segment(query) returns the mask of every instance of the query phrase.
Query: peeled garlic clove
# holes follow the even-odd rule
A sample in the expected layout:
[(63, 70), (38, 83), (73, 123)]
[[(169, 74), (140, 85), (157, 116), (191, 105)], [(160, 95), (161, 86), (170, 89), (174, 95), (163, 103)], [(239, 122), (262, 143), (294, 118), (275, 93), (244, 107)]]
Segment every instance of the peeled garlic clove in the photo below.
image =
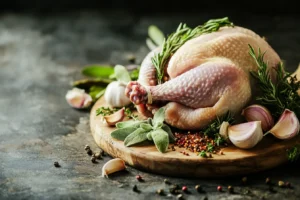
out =
[(219, 133), (223, 138), (227, 139), (228, 137), (228, 128), (230, 124), (226, 121), (223, 121), (220, 127)]
[(232, 126), (228, 128), (228, 132), (229, 140), (236, 146), (240, 148), (247, 149), (254, 147), (263, 137), (263, 132), (261, 126), (261, 122), (259, 121), (252, 121), (254, 122), (249, 122), (236, 125)]
[(110, 115), (106, 116), (104, 116), (104, 118), (107, 124), (111, 126), (112, 126), (119, 122), (123, 120), (125, 116), (125, 109), (123, 108), (118, 111)]
[(292, 110), (285, 109), (278, 121), (275, 125), (269, 132), (269, 133), (273, 134), (276, 138), (281, 139), (289, 139), (295, 136), (299, 133), (299, 121), (297, 117), (294, 112), (290, 111)]
[(125, 163), (122, 159), (118, 158), (114, 158), (116, 159), (113, 159), (104, 164), (104, 166), (102, 168), (102, 177), (106, 177), (110, 174), (115, 172), (124, 170), (126, 167), (125, 168)]
[(242, 115), (245, 117), (248, 122), (253, 121), (261, 121), (262, 130), (265, 131), (267, 131), (271, 129), (274, 125), (274, 121), (272, 116), (269, 110), (263, 106), (254, 104), (256, 105), (253, 105), (249, 106), (242, 111)]

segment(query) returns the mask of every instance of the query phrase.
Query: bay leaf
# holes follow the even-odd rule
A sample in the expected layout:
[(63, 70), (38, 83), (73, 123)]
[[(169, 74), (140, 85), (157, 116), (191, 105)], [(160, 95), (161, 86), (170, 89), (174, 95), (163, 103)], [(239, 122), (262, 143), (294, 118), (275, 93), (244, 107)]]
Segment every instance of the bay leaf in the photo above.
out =
[(163, 123), (162, 129), (168, 133), (169, 137), (169, 141), (170, 143), (174, 143), (175, 141), (175, 137), (173, 133), (172, 132), (172, 131), (168, 125), (164, 124)]
[(151, 133), (153, 141), (157, 149), (162, 153), (166, 152), (167, 149), (169, 144), (169, 136), (167, 132), (162, 129), (157, 129), (151, 132)]
[(155, 112), (153, 119), (153, 127), (155, 128), (159, 128), (163, 125), (165, 114), (165, 108), (161, 107), (163, 108), (161, 108)]
[(111, 134), (111, 138), (112, 136), (115, 140), (116, 139), (124, 141), (127, 136), (128, 136), (136, 130), (136, 128), (134, 127), (128, 127), (119, 129), (114, 130)]
[(116, 65), (114, 68), (114, 73), (117, 80), (121, 82), (126, 83), (126, 84), (131, 81), (131, 78), (129, 73), (125, 67), (121, 65)]
[(109, 78), (110, 75), (114, 73), (114, 69), (112, 67), (108, 66), (103, 66), (95, 65), (91, 65), (93, 66), (88, 66), (84, 68), (83, 67), (82, 74), (89, 77), (108, 78)]
[(143, 130), (145, 129), (139, 128), (137, 129), (125, 138), (124, 143), (124, 145), (128, 147), (145, 141), (147, 140), (147, 131)]
[(158, 46), (162, 45), (165, 39), (165, 37), (163, 33), (157, 26), (153, 25), (152, 25), (150, 26), (149, 26), (148, 30), (148, 34), (151, 39), (151, 41), (152, 39), (157, 46)]

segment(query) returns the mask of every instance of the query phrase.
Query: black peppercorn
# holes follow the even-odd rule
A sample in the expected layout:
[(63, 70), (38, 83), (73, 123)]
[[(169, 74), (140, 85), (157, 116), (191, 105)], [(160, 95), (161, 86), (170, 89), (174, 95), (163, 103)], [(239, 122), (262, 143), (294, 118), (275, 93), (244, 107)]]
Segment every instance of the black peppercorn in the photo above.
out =
[(84, 148), (86, 151), (91, 148), (90, 147), (89, 145), (85, 145), (85, 148)]
[(93, 153), (91, 149), (88, 149), (86, 150), (88, 155), (92, 155)]
[(164, 194), (164, 190), (162, 189), (158, 189), (156, 192), (157, 194), (162, 195)]
[(56, 167), (60, 167), (60, 165), (56, 160), (54, 163), (55, 168)]
[(134, 192), (137, 192), (138, 190), (137, 186), (135, 184), (132, 189)]
[(268, 184), (272, 183), (271, 182), (270, 178), (266, 178), (266, 179), (265, 183)]
[(97, 159), (102, 159), (101, 153), (99, 151), (98, 153), (94, 153), (93, 156), (94, 157)]
[(228, 191), (229, 193), (233, 193), (234, 191), (233, 187), (229, 185), (228, 187)]
[(202, 190), (201, 185), (196, 185), (195, 188), (198, 192), (201, 192)]
[(91, 159), (92, 164), (93, 163), (96, 163), (96, 157), (93, 156)]
[(101, 156), (105, 156), (105, 153), (103, 149), (100, 149), (100, 154)]

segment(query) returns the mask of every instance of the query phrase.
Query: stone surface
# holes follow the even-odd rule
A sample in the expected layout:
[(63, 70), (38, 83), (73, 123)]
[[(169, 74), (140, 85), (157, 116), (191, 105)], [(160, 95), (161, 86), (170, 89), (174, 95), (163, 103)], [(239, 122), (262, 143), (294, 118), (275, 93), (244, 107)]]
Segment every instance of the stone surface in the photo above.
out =
[[(248, 184), (243, 186), (241, 182), (241, 177), (232, 177), (220, 179), (189, 179), (168, 177), (152, 174), (128, 167), (127, 171), (114, 174), (108, 179), (100, 177), (103, 164), (111, 158), (107, 156), (96, 164), (91, 163), (89, 156), (85, 152), (84, 147), (87, 143), (95, 151), (99, 150), (95, 144), (89, 130), (88, 112), (75, 110), (69, 107), (64, 98), (66, 91), (71, 88), (69, 83), (80, 78), (80, 71), (84, 65), (96, 63), (103, 64), (128, 64), (126, 58), (128, 54), (135, 54), (139, 63), (148, 51), (144, 41), (147, 35), (147, 27), (151, 24), (155, 24), (168, 34), (182, 21), (194, 26), (202, 23), (210, 18), (221, 17), (223, 13), (172, 15), (159, 14), (139, 16), (124, 12), (98, 13), (88, 12), (59, 13), (48, 16), (44, 15), (1, 13), (0, 19), (0, 199), (161, 199), (175, 199), (174, 194), (169, 198), (168, 186), (163, 181), (166, 177), (174, 184), (187, 185), (192, 194), (184, 194), (185, 199), (237, 199), (284, 199), (288, 197), (292, 199), (300, 199), (299, 163), (288, 164), (265, 172), (253, 175), (248, 175)], [(299, 16), (273, 16), (257, 15), (253, 16), (232, 14), (228, 15), (235, 24), (247, 27), (266, 37), (269, 42), (284, 60), (289, 71), (295, 70), (299, 62), (300, 37)], [(280, 180), (292, 182), (293, 189), (280, 188), (275, 185), (272, 190), (264, 183), (267, 176), (276, 184)], [(219, 193), (216, 188), (221, 184), (226, 191), (228, 185), (234, 186), (236, 192), (232, 195), (225, 192)], [(198, 193), (193, 189), (196, 184), (202, 184), (204, 193)], [(161, 197), (154, 193), (158, 189), (165, 189), (166, 195)], [(137, 173), (141, 175), (145, 181), (140, 183), (134, 178)], [(135, 183), (141, 189), (139, 193), (132, 192), (132, 188)], [(61, 168), (55, 168), (53, 164), (57, 160), (60, 164)]]

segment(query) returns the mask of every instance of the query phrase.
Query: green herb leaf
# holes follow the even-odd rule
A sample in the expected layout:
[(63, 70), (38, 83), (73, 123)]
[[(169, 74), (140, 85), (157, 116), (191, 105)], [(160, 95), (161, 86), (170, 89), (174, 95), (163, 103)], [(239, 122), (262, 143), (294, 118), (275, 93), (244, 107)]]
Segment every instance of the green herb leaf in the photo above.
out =
[(162, 129), (157, 129), (153, 131), (152, 131), (151, 135), (154, 143), (155, 144), (157, 149), (161, 152), (163, 153), (166, 152), (167, 149), (169, 144), (169, 137), (167, 132)]
[(89, 66), (85, 67), (82, 71), (82, 74), (89, 77), (104, 78), (109, 78), (110, 75), (114, 73), (114, 69), (112, 67), (108, 66), (104, 66), (92, 65), (93, 66)]
[(295, 145), (295, 146), (288, 150), (287, 152), (288, 160), (292, 162), (294, 162), (298, 160), (300, 156), (300, 145)]
[(156, 26), (152, 25), (150, 26), (149, 26), (148, 30), (148, 34), (150, 38), (154, 41), (154, 44), (155, 42), (157, 46), (160, 46), (164, 41), (165, 36), (164, 36), (163, 32)]
[(152, 130), (154, 128), (149, 124), (145, 123), (141, 123), (140, 125), (140, 129), (141, 128), (148, 132)]
[(90, 86), (89, 94), (92, 98), (94, 101), (95, 101), (101, 97), (105, 92), (105, 88), (103, 87), (96, 86), (92, 86), (91, 88)]
[(130, 73), (130, 77), (132, 81), (133, 81), (137, 80), (139, 76), (140, 66), (138, 68), (133, 70), (128, 73)]
[(78, 80), (72, 83), (72, 86), (75, 87), (86, 90), (88, 90), (93, 86), (105, 87), (110, 83), (113, 81), (109, 79), (102, 79), (96, 78), (98, 79), (86, 79)]
[(145, 121), (130, 120), (128, 121), (118, 122), (116, 125), (116, 127), (120, 129), (120, 128), (124, 128), (128, 127), (137, 128), (141, 125), (140, 124), (144, 123)]
[(161, 108), (155, 112), (153, 119), (153, 124), (154, 128), (159, 128), (163, 125), (165, 114), (165, 108), (161, 107), (163, 108)]
[(145, 141), (147, 140), (147, 133), (144, 129), (140, 128), (137, 129), (125, 138), (124, 143), (124, 145), (128, 147)]
[(198, 155), (204, 158), (207, 158), (207, 155), (205, 151), (203, 149)]
[(169, 126), (165, 124), (163, 124), (162, 129), (168, 133), (169, 137), (169, 141), (170, 143), (174, 143), (175, 141), (175, 137), (171, 130)]
[(127, 136), (128, 136), (136, 130), (136, 128), (134, 127), (127, 127), (123, 128), (114, 130), (111, 134), (111, 138), (112, 137), (116, 139), (124, 141)]
[(152, 132), (148, 132), (147, 135), (147, 139), (151, 141), (153, 141), (152, 134)]
[(127, 83), (131, 81), (131, 79), (129, 73), (125, 67), (121, 65), (116, 65), (114, 68), (114, 73), (117, 80), (121, 82)]
[(108, 107), (101, 107), (97, 109), (96, 112), (96, 116), (101, 115), (103, 116), (110, 115), (119, 110), (120, 109), (114, 108), (112, 109)]

